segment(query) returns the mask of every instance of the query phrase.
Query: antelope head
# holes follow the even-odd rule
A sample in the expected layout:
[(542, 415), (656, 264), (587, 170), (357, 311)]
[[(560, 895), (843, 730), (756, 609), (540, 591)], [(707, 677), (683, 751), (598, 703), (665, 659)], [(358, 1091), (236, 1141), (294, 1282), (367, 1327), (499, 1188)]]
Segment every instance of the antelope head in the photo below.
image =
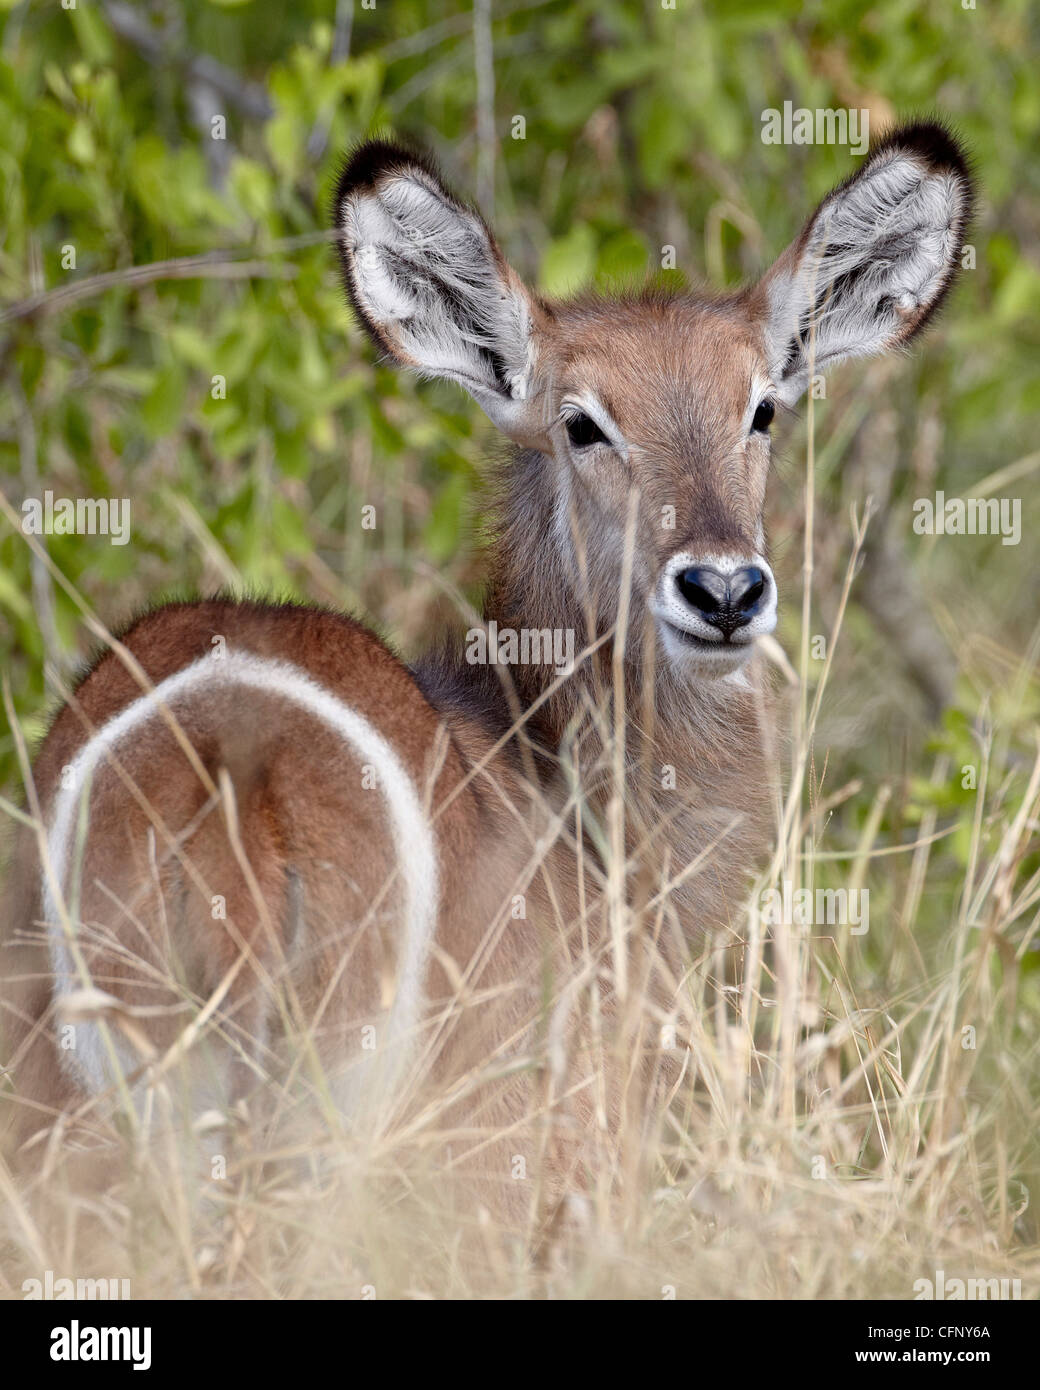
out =
[(454, 197), (426, 159), (385, 143), (369, 143), (354, 153), (340, 179), (334, 204), (345, 283), (356, 312), (376, 343), (398, 364), (463, 385), (507, 438), (524, 447), (516, 464), (513, 538), (528, 536), (517, 564), (583, 591), (578, 601), (612, 621), (630, 549), (632, 615), (653, 623), (660, 653), (674, 674), (686, 680), (734, 672), (777, 621), (777, 586), (766, 555), (763, 514), (774, 412), (800, 398), (812, 377), (849, 358), (885, 352), (910, 342), (942, 301), (957, 268), (971, 201), (971, 180), (958, 145), (939, 125), (911, 125), (876, 144), (859, 171), (825, 198), (794, 241), (756, 285), (727, 295), (657, 292), (550, 302), (531, 292), (507, 263), (481, 216)]

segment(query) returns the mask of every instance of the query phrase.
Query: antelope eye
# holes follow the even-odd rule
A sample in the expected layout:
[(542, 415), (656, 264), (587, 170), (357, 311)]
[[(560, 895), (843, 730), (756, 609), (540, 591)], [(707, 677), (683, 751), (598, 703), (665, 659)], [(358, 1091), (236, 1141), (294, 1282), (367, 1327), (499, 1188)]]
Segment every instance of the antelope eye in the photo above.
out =
[(583, 413), (577, 412), (564, 418), (569, 439), (574, 447), (583, 448), (594, 444), (608, 442), (603, 432), (591, 417)]
[(752, 432), (766, 432), (774, 418), (775, 410), (774, 403), (769, 399), (761, 401), (755, 412), (752, 423)]

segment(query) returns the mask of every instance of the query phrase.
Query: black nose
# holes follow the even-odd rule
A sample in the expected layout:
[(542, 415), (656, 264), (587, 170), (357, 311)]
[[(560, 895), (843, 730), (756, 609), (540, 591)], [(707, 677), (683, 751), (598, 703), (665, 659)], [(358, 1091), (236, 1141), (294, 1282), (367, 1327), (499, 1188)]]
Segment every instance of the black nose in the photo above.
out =
[(744, 567), (727, 576), (708, 566), (687, 568), (676, 575), (676, 583), (684, 599), (704, 621), (719, 629), (727, 640), (735, 630), (748, 624), (759, 611), (769, 583), (762, 570), (755, 566)]

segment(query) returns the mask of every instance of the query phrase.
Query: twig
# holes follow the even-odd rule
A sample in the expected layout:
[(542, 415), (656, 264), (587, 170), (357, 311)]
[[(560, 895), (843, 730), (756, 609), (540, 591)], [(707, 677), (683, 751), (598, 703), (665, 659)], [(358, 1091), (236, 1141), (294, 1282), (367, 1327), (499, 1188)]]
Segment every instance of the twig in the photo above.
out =
[[(334, 66), (347, 60), (350, 54), (354, 19), (354, 0), (337, 0), (334, 31), (330, 52), (330, 64)], [(331, 128), (334, 111), (334, 104), (328, 104), (321, 110), (308, 137), (307, 154), (312, 161), (317, 161), (324, 152)]]
[[(33, 603), (47, 658), (65, 675), (71, 668), (69, 656), (62, 647), (57, 630), (54, 590), (47, 566), (37, 553), (32, 551), (31, 567)], [(22, 483), (26, 496), (39, 498), (41, 494), (37, 452), (36, 432), (31, 410), (25, 396), (17, 371), (10, 371), (9, 378), (11, 389), (17, 408), (17, 430)]]
[[(454, 70), (465, 66), (468, 51), (461, 45), (438, 63), (422, 66), (410, 80), (388, 96), (387, 103), (392, 113), (399, 114), (427, 90)], [(537, 51), (538, 39), (536, 34), (526, 34), (500, 40), (497, 46), (498, 58)]]
[(485, 216), (492, 220), (494, 214), (495, 170), (495, 122), (494, 118), (495, 86), (491, 7), (491, 0), (473, 0), (473, 33), (476, 88), (477, 152), (477, 201)]
[[(472, 24), (468, 11), (462, 11), (414, 33), (388, 43), (375, 51), (386, 66), (405, 58), (429, 54), (432, 48), (449, 39), (464, 36)], [(542, 7), (556, 0), (522, 0), (518, 4), (507, 7), (500, 7), (496, 18), (500, 20), (512, 15)]]
[[(17, 302), (0, 312), (0, 324), (40, 314), (50, 314), (65, 309), (70, 305), (121, 285), (136, 287), (158, 281), (202, 278), (229, 279), (273, 278), (293, 279), (298, 272), (295, 266), (256, 260), (237, 261), (232, 258), (239, 253), (233, 252), (214, 252), (133, 266), (84, 278), (69, 285), (39, 293)], [(323, 233), (311, 239), (315, 241), (330, 239)]]
[(937, 719), (952, 697), (958, 669), (957, 661), (931, 613), (905, 551), (905, 547), (887, 519), (865, 549), (858, 593), (860, 602), (901, 660), (907, 672), (926, 699), (930, 718)]
[(245, 80), (217, 60), (206, 54), (193, 54), (186, 50), (168, 51), (163, 33), (152, 26), (130, 5), (118, 0), (106, 0), (104, 11), (112, 30), (121, 38), (135, 47), (145, 60), (156, 66), (172, 65), (178, 68), (191, 79), (212, 87), (249, 118), (263, 123), (272, 116), (274, 108), (263, 87), (256, 83)]

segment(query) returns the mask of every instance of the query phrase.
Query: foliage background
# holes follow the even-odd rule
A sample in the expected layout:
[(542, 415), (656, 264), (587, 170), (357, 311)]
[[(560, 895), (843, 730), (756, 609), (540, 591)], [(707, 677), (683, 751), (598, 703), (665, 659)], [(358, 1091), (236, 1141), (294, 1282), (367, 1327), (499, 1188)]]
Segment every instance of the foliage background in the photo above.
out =
[[(834, 786), (860, 779), (826, 829), (831, 845), (856, 845), (864, 831), (898, 846), (923, 822), (939, 830), (924, 897), (907, 921), (908, 855), (879, 860), (870, 872), (872, 931), (861, 961), (861, 997), (881, 996), (897, 955), (920, 951), (941, 962), (980, 839), (1019, 808), (1036, 749), (1038, 609), (1036, 421), (1040, 404), (1040, 89), (1035, 7), (1023, 0), (966, 8), (955, 0), (746, 1), (496, 0), (489, 20), (493, 85), (479, 62), (481, 13), (451, 0), (299, 1), (163, 0), (141, 3), (0, 0), (0, 481), (15, 511), (26, 495), (131, 497), (132, 543), (118, 548), (102, 537), (47, 537), (51, 559), (111, 628), (163, 594), (232, 586), (320, 600), (358, 611), (410, 656), (480, 588), (479, 529), (491, 425), (452, 387), (416, 383), (377, 364), (343, 303), (325, 230), (340, 152), (370, 132), (404, 132), (431, 149), (460, 191), (483, 194), (507, 255), (538, 287), (554, 293), (657, 273), (663, 245), (677, 248), (675, 281), (734, 285), (761, 272), (796, 233), (819, 197), (856, 165), (846, 148), (765, 146), (760, 113), (781, 105), (868, 108), (875, 132), (893, 118), (936, 111), (949, 118), (974, 155), (981, 186), (974, 255), (949, 308), (910, 359), (843, 367), (815, 409), (817, 516), (812, 631), (830, 632), (850, 547), (849, 508), (872, 494), (879, 508), (830, 682), (814, 755)], [(55, 694), (45, 668), (68, 675), (93, 643), (74, 599), (33, 559), (22, 535), (0, 519), (0, 662), (26, 735), (39, 737)], [(779, 432), (770, 507), (788, 651), (798, 650), (806, 419), (804, 409)], [(1038, 987), (1035, 896), (1027, 892), (1009, 951), (992, 962), (992, 990), (1013, 990), (1006, 1041), (1024, 1089), (1035, 1088)], [(1023, 500), (1023, 540), (915, 537), (910, 526), (916, 496), (977, 494), (986, 487)], [(1024, 1129), (1011, 1146), (1013, 1171), (1037, 1192), (1037, 1158)], [(19, 796), (12, 732), (0, 724), (0, 791)], [(988, 760), (994, 804), (962, 785), (961, 768)], [(892, 631), (884, 580), (895, 582), (914, 619)], [(132, 284), (128, 269), (217, 254), (206, 266), (157, 268)], [(973, 1085), (1003, 1087), (998, 1061), (981, 1059)], [(1035, 843), (1022, 868), (1025, 883), (1040, 867)], [(378, 529), (362, 530), (363, 506), (377, 507)], [(213, 116), (226, 118), (226, 140), (211, 139)], [(226, 399), (211, 398), (213, 376), (226, 378)]]

